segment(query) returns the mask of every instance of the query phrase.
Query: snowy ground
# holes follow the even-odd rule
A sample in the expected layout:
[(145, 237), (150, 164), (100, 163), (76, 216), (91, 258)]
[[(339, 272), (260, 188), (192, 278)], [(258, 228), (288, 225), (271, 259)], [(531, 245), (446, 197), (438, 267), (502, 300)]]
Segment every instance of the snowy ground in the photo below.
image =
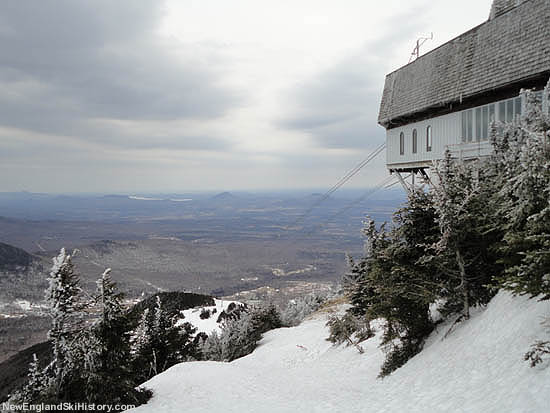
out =
[(459, 324), (453, 332), (443, 339), (448, 327), (440, 327), (430, 338), (423, 352), (412, 359), (402, 368), (383, 380), (376, 379), (384, 356), (377, 347), (378, 336), (364, 343), (365, 353), (361, 356), (354, 347), (334, 347), (325, 340), (328, 335), (325, 325), (326, 315), (319, 315), (297, 327), (268, 332), (255, 352), (231, 363), (209, 362), (181, 363), (145, 383), (155, 394), (149, 403), (131, 411), (160, 413), (179, 412), (367, 412), (550, 412), (550, 361), (531, 369), (521, 358), (535, 339), (550, 339), (548, 329), (540, 324), (543, 318), (550, 316), (550, 302), (541, 303), (523, 298), (514, 298), (505, 293), (499, 293), (486, 309), (475, 312), (469, 321)]
[[(216, 322), (218, 318), (223, 311), (227, 311), (230, 304), (239, 305), (243, 305), (240, 303), (235, 301), (231, 301), (215, 299), (215, 305), (195, 308), (181, 311), (183, 318), (176, 323), (176, 325), (182, 324), (188, 322), (197, 328), (196, 334), (203, 332), (209, 335), (214, 331), (220, 334), (221, 328), (221, 323)], [(211, 315), (205, 319), (201, 319), (200, 315), (202, 311), (210, 311)]]

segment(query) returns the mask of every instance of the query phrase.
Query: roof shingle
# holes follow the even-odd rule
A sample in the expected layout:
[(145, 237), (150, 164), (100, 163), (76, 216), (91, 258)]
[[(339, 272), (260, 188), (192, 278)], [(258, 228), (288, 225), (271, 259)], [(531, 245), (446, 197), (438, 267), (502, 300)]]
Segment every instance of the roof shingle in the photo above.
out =
[(379, 123), (386, 127), (391, 127), (392, 120), (405, 117), (411, 117), (431, 109), (451, 104), (538, 75), (550, 72), (550, 0), (527, 0), (520, 5), (497, 16), (437, 48), (407, 65), (387, 75), (379, 113)]

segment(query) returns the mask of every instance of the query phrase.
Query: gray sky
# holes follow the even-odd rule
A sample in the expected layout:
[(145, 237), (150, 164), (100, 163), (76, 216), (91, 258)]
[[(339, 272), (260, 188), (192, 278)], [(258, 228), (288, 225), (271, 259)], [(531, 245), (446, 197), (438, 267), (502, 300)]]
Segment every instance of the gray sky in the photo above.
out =
[[(0, 13), (0, 191), (73, 192), (175, 192), (206, 190), (309, 188), (329, 188), (384, 140), (384, 131), (376, 121), (385, 74), (407, 63), (416, 38), (434, 33), (434, 40), (424, 44), (423, 53), (485, 21), (489, 13), (491, 0), (436, 1), (304, 0), (114, 0), (1, 0)], [(349, 183), (352, 188), (376, 185), (386, 174), (382, 156)]]

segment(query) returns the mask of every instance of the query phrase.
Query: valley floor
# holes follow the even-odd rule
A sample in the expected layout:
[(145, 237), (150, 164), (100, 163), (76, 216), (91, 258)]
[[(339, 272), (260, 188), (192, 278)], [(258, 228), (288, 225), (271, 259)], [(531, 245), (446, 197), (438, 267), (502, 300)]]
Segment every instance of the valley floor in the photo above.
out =
[(334, 347), (327, 341), (326, 314), (318, 314), (294, 328), (279, 329), (266, 333), (258, 348), (250, 355), (230, 363), (210, 362), (180, 363), (144, 384), (155, 392), (150, 402), (133, 410), (137, 413), (202, 412), (412, 412), (546, 412), (550, 403), (550, 360), (532, 369), (522, 358), (534, 340), (550, 340), (550, 326), (540, 325), (544, 318), (550, 316), (550, 302), (538, 302), (500, 292), (486, 308), (474, 312), (470, 320), (460, 324), (444, 339), (449, 326), (440, 326), (429, 339), (423, 351), (390, 376), (382, 380), (377, 378), (384, 355), (378, 347), (380, 334), (362, 344), (366, 352), (362, 355), (353, 347)]

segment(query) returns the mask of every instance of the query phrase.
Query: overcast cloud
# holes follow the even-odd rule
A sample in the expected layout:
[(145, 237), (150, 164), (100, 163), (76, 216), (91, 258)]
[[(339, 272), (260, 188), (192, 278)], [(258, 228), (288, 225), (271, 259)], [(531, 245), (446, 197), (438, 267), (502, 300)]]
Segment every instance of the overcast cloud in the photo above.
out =
[[(3, 0), (0, 9), (0, 191), (107, 192), (148, 192), (231, 189), (329, 187), (384, 140), (384, 130), (375, 123), (385, 74), (406, 63), (416, 37), (434, 32), (436, 39), (425, 50), (437, 46), (486, 19), (492, 1), (468, 0), (458, 4), (449, 0), (434, 4), (424, 0), (378, 2), (349, 0), (336, 3), (328, 0), (281, 2), (242, 0), (165, 1), (153, 0)], [(386, 175), (382, 160), (351, 185), (362, 187), (374, 185)]]

